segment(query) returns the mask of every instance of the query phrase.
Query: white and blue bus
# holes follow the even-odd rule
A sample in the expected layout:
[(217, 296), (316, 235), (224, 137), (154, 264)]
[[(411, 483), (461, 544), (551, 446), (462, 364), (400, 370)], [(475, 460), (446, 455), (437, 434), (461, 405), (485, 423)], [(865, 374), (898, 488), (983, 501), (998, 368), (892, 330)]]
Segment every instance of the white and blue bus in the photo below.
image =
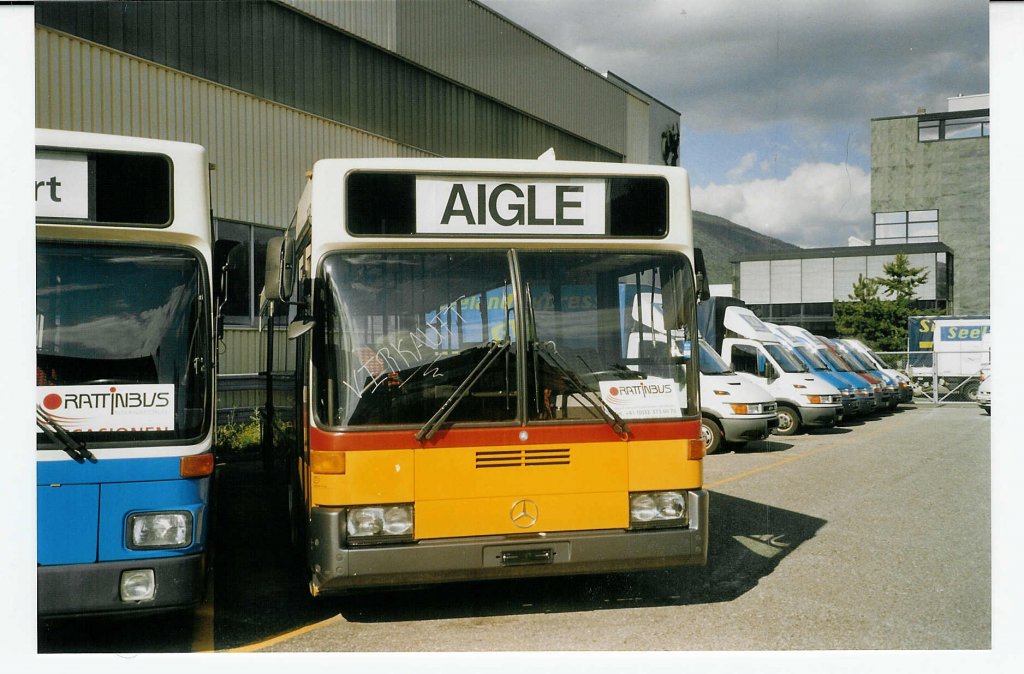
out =
[(41, 129), (36, 131), (36, 248), (37, 595), (39, 617), (189, 608), (201, 599), (205, 582), (216, 404), (215, 381), (213, 249), (207, 160), (204, 148), (193, 144), (128, 137)]

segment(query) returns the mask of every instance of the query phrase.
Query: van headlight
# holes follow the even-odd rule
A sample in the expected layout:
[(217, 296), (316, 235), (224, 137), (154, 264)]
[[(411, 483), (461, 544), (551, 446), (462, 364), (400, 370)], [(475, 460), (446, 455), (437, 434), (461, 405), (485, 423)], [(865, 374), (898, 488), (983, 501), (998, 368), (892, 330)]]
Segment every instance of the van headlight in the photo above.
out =
[(774, 412), (775, 408), (775, 403), (730, 403), (730, 407), (733, 413), (739, 415), (759, 415)]
[(127, 548), (135, 550), (184, 548), (191, 545), (193, 538), (193, 517), (190, 511), (174, 511), (172, 512), (160, 512), (138, 513), (130, 515), (127, 521)]
[(659, 492), (640, 492), (630, 494), (630, 525), (632, 529), (652, 528), (670, 526), (688, 526), (687, 491), (661, 491)]
[(811, 404), (833, 404), (835, 401), (835, 396), (831, 395), (809, 395), (809, 394), (805, 396)]
[(346, 515), (346, 532), (349, 541), (354, 544), (391, 542), (396, 540), (411, 539), (413, 534), (413, 504), (388, 504), (348, 508)]

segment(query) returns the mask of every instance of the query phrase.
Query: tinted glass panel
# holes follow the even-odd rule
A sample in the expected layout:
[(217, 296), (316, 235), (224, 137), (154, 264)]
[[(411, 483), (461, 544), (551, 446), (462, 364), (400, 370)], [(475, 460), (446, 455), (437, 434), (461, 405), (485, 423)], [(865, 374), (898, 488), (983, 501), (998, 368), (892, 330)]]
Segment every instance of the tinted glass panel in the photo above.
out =
[(630, 177), (614, 177), (609, 180), (609, 189), (610, 235), (622, 237), (657, 238), (663, 237), (667, 233), (668, 221), (668, 198), (666, 181), (660, 178)]
[[(448, 421), (491, 422), (512, 419), (517, 415), (517, 391), (515, 313), (508, 258), (505, 252), (458, 253), (428, 252), (391, 253), (336, 253), (325, 262), (327, 296), (321, 336), (326, 348), (318, 356), (318, 412), (322, 422), (336, 426), (425, 424), (449, 399), (454, 403)], [(471, 375), (479, 377), (465, 395), (453, 400), (457, 388)]]
[(169, 223), (171, 219), (171, 186), (170, 161), (164, 156), (103, 153), (96, 153), (95, 158), (95, 190), (96, 220), (100, 222), (160, 225)]
[(347, 177), (347, 226), (350, 233), (357, 235), (407, 235), (415, 232), (415, 176), (411, 174), (356, 173)]
[[(692, 274), (687, 258), (680, 255), (552, 252), (536, 253), (521, 252), (519, 258), (523, 284), (530, 302), (533, 339), (529, 343), (530, 388), (527, 411), (530, 419), (600, 419), (596, 398), (607, 401), (624, 419), (675, 418), (696, 413), (697, 368), (689, 367), (695, 337)], [(664, 318), (676, 314), (681, 308), (665, 308), (663, 287), (675, 278), (685, 305), (680, 310), (688, 317), (685, 324), (675, 329)]]
[[(196, 438), (207, 429), (212, 364), (209, 358), (209, 322), (204, 297), (208, 297), (201, 264), (193, 254), (183, 251), (135, 246), (110, 246), (39, 243), (37, 249), (36, 339), (37, 355), (37, 386), (48, 387), (42, 406), (69, 430), (81, 432), (85, 439), (99, 441), (169, 440)], [(127, 418), (114, 414), (130, 407), (153, 407), (151, 414)], [(125, 418), (143, 419), (139, 424), (122, 422)]]

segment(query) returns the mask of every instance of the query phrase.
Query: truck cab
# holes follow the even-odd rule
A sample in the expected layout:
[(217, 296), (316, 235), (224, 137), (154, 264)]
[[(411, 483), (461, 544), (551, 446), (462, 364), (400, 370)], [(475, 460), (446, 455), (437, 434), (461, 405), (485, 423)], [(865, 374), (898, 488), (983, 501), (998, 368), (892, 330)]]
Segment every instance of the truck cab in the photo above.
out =
[(778, 326), (780, 333), (786, 336), (798, 355), (804, 356), (805, 362), (812, 361), (825, 367), (828, 371), (842, 380), (853, 390), (857, 403), (858, 414), (865, 415), (872, 413), (880, 406), (877, 396), (876, 387), (869, 381), (854, 371), (840, 359), (836, 357), (807, 330), (798, 326)]
[(748, 442), (766, 438), (779, 424), (776, 400), (765, 388), (735, 373), (707, 342), (699, 340), (699, 353), (701, 414), (701, 432), (708, 455), (717, 452), (726, 444), (740, 448)]
[(797, 343), (776, 324), (765, 322), (765, 324), (782, 342), (790, 347), (790, 353), (800, 361), (811, 372), (837, 388), (840, 393), (840, 402), (842, 406), (842, 412), (840, 420), (848, 420), (860, 414), (862, 410), (855, 386), (846, 378), (830, 370), (826, 363), (815, 353)]
[(851, 338), (846, 338), (839, 340), (859, 354), (865, 362), (873, 363), (882, 373), (886, 375), (896, 384), (899, 402), (904, 403), (912, 403), (913, 393), (912, 385), (909, 377), (903, 373), (891, 367), (864, 343), (859, 340)]
[(767, 389), (777, 400), (779, 424), (776, 434), (787, 436), (795, 434), (802, 429), (832, 427), (837, 423), (842, 412), (841, 395), (837, 388), (812, 372), (791, 353), (791, 349), (748, 309), (732, 305), (725, 310), (724, 326), (729, 336), (722, 340), (721, 357), (740, 376)]

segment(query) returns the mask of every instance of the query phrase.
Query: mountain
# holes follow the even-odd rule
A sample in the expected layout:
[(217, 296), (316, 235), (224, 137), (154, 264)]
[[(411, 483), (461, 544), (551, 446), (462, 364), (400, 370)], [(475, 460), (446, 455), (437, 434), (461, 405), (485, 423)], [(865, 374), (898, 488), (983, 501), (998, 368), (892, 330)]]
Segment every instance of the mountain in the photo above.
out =
[(771, 251), (798, 250), (798, 246), (783, 241), (757, 232), (720, 217), (694, 210), (693, 217), (695, 247), (702, 248), (710, 283), (715, 284), (727, 284), (732, 282), (733, 266), (730, 261), (740, 256)]

